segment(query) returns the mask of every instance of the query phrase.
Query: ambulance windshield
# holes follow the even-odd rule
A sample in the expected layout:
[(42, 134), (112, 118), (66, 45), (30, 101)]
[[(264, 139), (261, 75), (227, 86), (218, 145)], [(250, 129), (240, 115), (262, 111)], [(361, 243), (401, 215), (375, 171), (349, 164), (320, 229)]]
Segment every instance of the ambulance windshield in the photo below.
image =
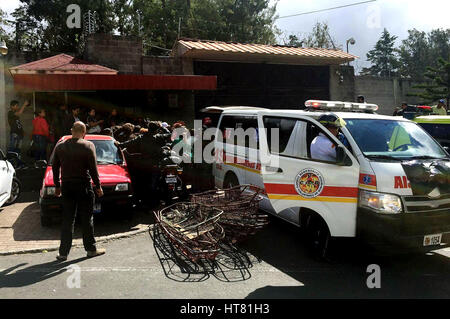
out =
[(402, 121), (371, 119), (345, 119), (347, 128), (357, 144), (366, 157), (373, 159), (398, 160), (413, 159), (432, 159), (436, 158), (441, 159), (447, 156), (441, 147), (424, 130), (414, 123)]

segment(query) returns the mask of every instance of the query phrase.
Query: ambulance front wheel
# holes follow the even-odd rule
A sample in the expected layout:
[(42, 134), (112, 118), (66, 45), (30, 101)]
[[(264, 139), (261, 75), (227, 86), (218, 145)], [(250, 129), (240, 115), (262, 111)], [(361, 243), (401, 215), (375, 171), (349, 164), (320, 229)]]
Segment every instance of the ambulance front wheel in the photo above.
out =
[(322, 218), (317, 215), (313, 214), (309, 214), (306, 218), (306, 239), (310, 250), (313, 256), (321, 260), (327, 260), (329, 257), (330, 246), (331, 240), (331, 235), (329, 230), (325, 222)]

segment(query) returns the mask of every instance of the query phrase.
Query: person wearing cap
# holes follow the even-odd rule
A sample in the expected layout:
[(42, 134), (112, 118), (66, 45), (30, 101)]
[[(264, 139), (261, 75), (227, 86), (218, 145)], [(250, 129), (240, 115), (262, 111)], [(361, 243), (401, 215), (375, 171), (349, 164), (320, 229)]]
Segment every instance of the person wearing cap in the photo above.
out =
[(432, 107), (432, 113), (435, 115), (447, 115), (447, 112), (445, 104), (445, 100), (443, 99), (441, 99), (437, 105), (433, 106)]
[[(324, 134), (321, 131), (318, 136), (315, 137), (311, 144), (310, 151), (311, 149), (311, 158), (315, 159), (332, 162), (336, 162), (336, 145)], [(345, 126), (346, 124), (344, 120), (332, 114), (324, 114), (317, 120), (322, 124), (335, 136), (338, 137), (345, 145), (344, 141), (339, 138), (339, 131), (341, 127)]]
[(359, 95), (358, 97), (357, 95), (357, 103), (365, 103), (365, 97), (363, 95)]

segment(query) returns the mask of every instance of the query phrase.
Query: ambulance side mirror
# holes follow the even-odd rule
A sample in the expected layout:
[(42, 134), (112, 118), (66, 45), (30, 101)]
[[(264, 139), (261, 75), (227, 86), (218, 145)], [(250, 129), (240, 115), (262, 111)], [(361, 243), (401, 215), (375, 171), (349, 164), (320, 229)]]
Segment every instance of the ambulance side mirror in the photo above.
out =
[(344, 147), (339, 145), (336, 150), (336, 164), (340, 166), (351, 166), (351, 164), (352, 164), (350, 159), (347, 155)]

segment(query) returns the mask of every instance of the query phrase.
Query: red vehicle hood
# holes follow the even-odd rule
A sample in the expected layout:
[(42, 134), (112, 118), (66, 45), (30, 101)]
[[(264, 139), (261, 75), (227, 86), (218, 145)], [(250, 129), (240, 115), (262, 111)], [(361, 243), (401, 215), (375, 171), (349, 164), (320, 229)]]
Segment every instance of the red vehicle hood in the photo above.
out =
[[(131, 183), (130, 176), (126, 166), (114, 165), (97, 165), (99, 174), (100, 181), (102, 185), (113, 185), (119, 183)], [(53, 176), (52, 167), (48, 166), (45, 173), (44, 180), (44, 186), (54, 186), (53, 180)]]

